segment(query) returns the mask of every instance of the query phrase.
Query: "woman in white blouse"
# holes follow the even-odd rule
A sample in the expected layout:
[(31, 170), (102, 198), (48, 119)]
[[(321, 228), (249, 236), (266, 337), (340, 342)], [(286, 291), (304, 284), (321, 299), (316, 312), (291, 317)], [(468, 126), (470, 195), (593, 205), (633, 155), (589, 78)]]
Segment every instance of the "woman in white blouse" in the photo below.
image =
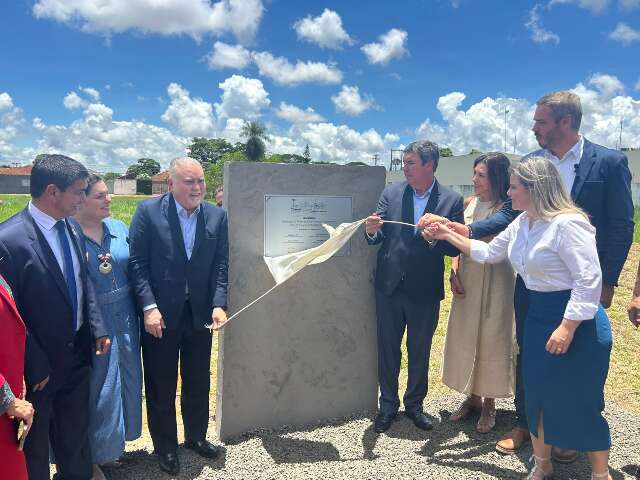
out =
[(423, 234), (426, 238), (448, 241), (474, 260), (480, 262), (496, 263), (508, 258), (514, 269), (523, 279), (530, 295), (530, 304), (525, 324), (524, 343), (522, 347), (524, 382), (528, 423), (534, 449), (535, 465), (526, 478), (530, 480), (542, 480), (554, 474), (550, 458), (551, 445), (587, 452), (592, 466), (592, 479), (609, 479), (608, 460), (611, 439), (608, 425), (602, 414), (604, 407), (604, 387), (607, 375), (612, 341), (609, 320), (599, 302), (602, 284), (595, 238), (595, 230), (584, 213), (573, 204), (565, 190), (557, 170), (547, 159), (533, 157), (519, 163), (512, 171), (509, 194), (515, 209), (524, 211), (509, 226), (489, 243), (468, 239), (455, 233), (442, 224), (432, 224)]

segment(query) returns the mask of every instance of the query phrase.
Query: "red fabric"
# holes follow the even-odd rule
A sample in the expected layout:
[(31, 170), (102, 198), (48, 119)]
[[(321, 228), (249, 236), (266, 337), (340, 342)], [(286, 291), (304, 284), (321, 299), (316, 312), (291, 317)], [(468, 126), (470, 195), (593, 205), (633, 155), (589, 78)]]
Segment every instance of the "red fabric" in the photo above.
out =
[[(24, 354), (26, 333), (25, 326), (16, 308), (13, 300), (5, 288), (0, 285), (0, 385), (7, 381), (12, 391), (16, 397), (20, 397), (23, 392)], [(27, 480), (27, 473), (24, 455), (17, 449), (16, 432), (13, 421), (4, 414), (0, 416), (0, 470), (0, 479)]]

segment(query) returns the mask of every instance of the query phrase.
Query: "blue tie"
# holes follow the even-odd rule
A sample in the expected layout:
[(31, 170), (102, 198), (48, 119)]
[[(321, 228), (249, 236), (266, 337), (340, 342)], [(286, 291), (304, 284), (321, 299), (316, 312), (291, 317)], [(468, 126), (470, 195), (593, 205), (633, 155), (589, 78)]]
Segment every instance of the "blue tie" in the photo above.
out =
[(74, 330), (77, 329), (77, 312), (78, 306), (77, 293), (77, 289), (70, 245), (66, 233), (66, 225), (64, 220), (60, 220), (55, 225), (60, 243), (62, 247), (64, 258), (64, 275), (73, 310)]

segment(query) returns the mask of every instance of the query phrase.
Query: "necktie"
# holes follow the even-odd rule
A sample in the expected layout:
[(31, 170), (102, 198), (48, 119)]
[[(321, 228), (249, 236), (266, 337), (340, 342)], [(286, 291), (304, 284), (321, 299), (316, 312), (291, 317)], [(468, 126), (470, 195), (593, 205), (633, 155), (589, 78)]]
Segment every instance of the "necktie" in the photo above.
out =
[(78, 308), (77, 289), (70, 244), (66, 232), (66, 225), (64, 220), (60, 220), (55, 225), (63, 252), (64, 274), (73, 312), (74, 330), (77, 328), (77, 312)]

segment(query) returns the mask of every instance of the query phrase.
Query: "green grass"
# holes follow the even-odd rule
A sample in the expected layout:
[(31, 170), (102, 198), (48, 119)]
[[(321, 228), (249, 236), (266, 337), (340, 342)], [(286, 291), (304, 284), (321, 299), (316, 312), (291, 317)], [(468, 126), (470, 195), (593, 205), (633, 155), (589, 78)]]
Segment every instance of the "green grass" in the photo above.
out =
[[(612, 306), (608, 311), (611, 322), (614, 341), (609, 373), (606, 388), (606, 397), (631, 412), (640, 413), (640, 376), (637, 372), (637, 364), (640, 357), (640, 331), (636, 331), (629, 322), (626, 313), (626, 308), (630, 300), (640, 256), (640, 209), (635, 209), (635, 221), (634, 244), (631, 249), (617, 288)], [(444, 282), (447, 289), (445, 298), (441, 304), (440, 319), (434, 338), (431, 352), (429, 389), (430, 395), (445, 395), (451, 392), (440, 381), (441, 362), (448, 315), (451, 303), (451, 294), (448, 288), (448, 282)], [(113, 217), (129, 223), (137, 205), (144, 197), (119, 197), (114, 197), (111, 205)], [(29, 197), (25, 195), (0, 195), (0, 223), (21, 209), (28, 203)], [(212, 372), (211, 405), (215, 405), (217, 347), (217, 337), (216, 335), (211, 360)], [(403, 346), (403, 357), (400, 384), (402, 390), (406, 384), (406, 350)], [(451, 261), (447, 261), (446, 279)]]

